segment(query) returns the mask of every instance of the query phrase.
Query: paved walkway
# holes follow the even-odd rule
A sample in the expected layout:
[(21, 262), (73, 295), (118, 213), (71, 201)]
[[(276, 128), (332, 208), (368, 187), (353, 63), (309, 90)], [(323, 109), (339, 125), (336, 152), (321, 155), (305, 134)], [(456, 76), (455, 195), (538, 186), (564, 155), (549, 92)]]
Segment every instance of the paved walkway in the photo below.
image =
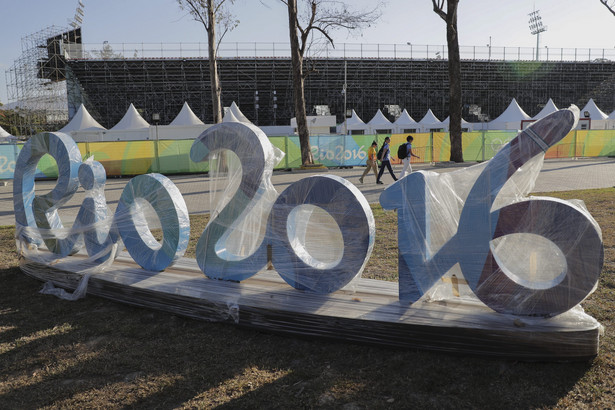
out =
[[(615, 187), (615, 159), (607, 158), (592, 158), (590, 159), (568, 159), (546, 160), (532, 192), (542, 192)], [(204, 213), (209, 212), (207, 175), (181, 175), (170, 177), (181, 191), (190, 213)], [(358, 180), (364, 170), (363, 166), (349, 169), (330, 169), (327, 173), (334, 174), (344, 178), (355, 184), (371, 203), (377, 203), (380, 195), (386, 185), (376, 185), (373, 173), (367, 176), (363, 185)], [(12, 181), (6, 186), (0, 186), (0, 225), (14, 225)], [(271, 180), (279, 193), (293, 182), (315, 173), (314, 172), (290, 171), (275, 171)], [(106, 184), (105, 195), (110, 209), (114, 210), (124, 187), (129, 180), (128, 178), (109, 178)], [(84, 197), (83, 190), (81, 189), (61, 211), (63, 221), (73, 221)], [(448, 172), (460, 169), (459, 165), (450, 166), (422, 164), (413, 165), (413, 170), (432, 170), (438, 172)], [(35, 186), (38, 195), (51, 191), (55, 185), (56, 181), (38, 181)], [(387, 171), (382, 178), (385, 184), (393, 182)], [(393, 168), (397, 176), (401, 171), (401, 166), (397, 166)]]

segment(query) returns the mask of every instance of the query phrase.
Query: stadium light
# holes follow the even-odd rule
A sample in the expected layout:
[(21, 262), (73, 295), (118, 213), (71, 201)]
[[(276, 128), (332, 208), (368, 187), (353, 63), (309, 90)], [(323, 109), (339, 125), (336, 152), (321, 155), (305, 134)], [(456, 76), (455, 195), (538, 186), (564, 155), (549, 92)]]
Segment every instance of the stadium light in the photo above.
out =
[(491, 54), (492, 40), (492, 36), (489, 36), (489, 44), (487, 44), (489, 55), (489, 61), (491, 58)]
[(85, 6), (82, 0), (78, 0), (78, 4), (75, 10), (75, 13), (72, 21), (70, 21), (70, 25), (75, 29), (79, 26), (83, 24), (83, 19), (85, 16), (84, 8)]
[(536, 60), (539, 60), (539, 43), (540, 33), (547, 31), (547, 27), (543, 25), (542, 20), (539, 14), (539, 10), (535, 10), (528, 15), (530, 16), (529, 23), (529, 27), (532, 35), (537, 35), (536, 56)]

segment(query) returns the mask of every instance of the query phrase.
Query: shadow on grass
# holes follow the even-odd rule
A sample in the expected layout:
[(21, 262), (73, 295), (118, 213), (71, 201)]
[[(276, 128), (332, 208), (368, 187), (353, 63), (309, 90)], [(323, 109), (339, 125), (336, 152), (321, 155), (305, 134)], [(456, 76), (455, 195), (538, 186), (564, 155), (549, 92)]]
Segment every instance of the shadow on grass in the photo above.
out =
[(422, 408), (531, 407), (552, 406), (569, 393), (590, 368), (592, 363), (526, 363), (465, 357), (444, 354), (286, 337), (238, 328), (232, 325), (200, 322), (164, 313), (130, 307), (94, 297), (68, 302), (38, 293), (41, 283), (27, 277), (16, 268), (0, 269), (0, 408), (71, 407), (128, 407), (149, 408), (192, 407), (255, 408), (340, 407), (349, 403), (358, 408), (369, 408), (418, 406)]

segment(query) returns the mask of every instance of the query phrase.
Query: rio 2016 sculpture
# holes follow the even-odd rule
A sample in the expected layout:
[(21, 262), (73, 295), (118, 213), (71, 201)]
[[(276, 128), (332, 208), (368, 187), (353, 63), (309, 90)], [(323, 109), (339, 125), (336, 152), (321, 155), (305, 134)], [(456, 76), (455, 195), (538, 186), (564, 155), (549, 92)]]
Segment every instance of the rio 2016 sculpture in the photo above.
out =
[[(442, 277), (453, 271), (462, 276), (479, 299), (495, 311), (520, 315), (552, 316), (566, 311), (578, 304), (595, 288), (603, 261), (601, 233), (593, 218), (582, 208), (560, 200), (515, 198), (511, 201), (500, 200), (501, 192), (511, 191), (507, 186), (533, 164), (533, 159), (563, 138), (574, 126), (579, 112), (562, 109), (523, 131), (491, 160), (466, 174), (453, 176), (416, 172), (385, 189), (380, 201), (384, 209), (398, 209), (399, 261), (399, 298), (405, 304), (413, 304), (426, 295)], [(265, 268), (269, 249), (274, 269), (291, 287), (318, 294), (327, 294), (341, 289), (361, 274), (373, 249), (375, 234), (374, 218), (366, 199), (354, 185), (339, 177), (328, 175), (308, 177), (293, 183), (278, 195), (270, 180), (276, 156), (264, 133), (255, 126), (238, 123), (222, 123), (208, 129), (195, 140), (191, 150), (191, 159), (196, 162), (210, 160), (213, 155), (225, 150), (233, 152), (241, 162), (241, 180), (234, 194), (208, 224), (196, 245), (196, 260), (202, 272), (210, 278), (242, 282)], [(110, 264), (116, 256), (120, 238), (133, 259), (147, 271), (164, 271), (186, 251), (190, 228), (187, 207), (177, 187), (162, 174), (138, 175), (126, 185), (114, 214), (108, 213), (104, 195), (105, 171), (98, 162), (90, 160), (83, 162), (77, 146), (69, 136), (61, 133), (43, 133), (31, 138), (19, 155), (15, 170), (14, 198), (17, 238), (23, 251), (45, 245), (50, 252), (48, 260), (62, 258), (76, 253), (84, 246), (92, 262)], [(511, 237), (519, 234), (551, 243), (552, 256), (539, 252), (538, 257), (557, 259), (563, 268), (550, 278), (537, 280), (520, 275), (505, 254)], [(316, 210), (331, 215), (331, 231), (338, 235), (342, 244), (328, 259), (312, 253), (306, 243), (310, 230), (310, 217)], [(54, 190), (42, 196), (34, 196), (34, 172), (39, 159), (47, 153), (56, 159), (60, 177)], [(244, 236), (254, 243), (247, 252), (235, 252), (233, 230), (238, 229), (238, 221), (248, 218), (256, 203), (263, 203), (262, 222)], [(57, 211), (82, 185), (87, 195), (71, 228), (64, 228)], [(147, 225), (142, 210), (144, 202), (150, 203), (160, 219), (163, 233), (162, 244), (156, 240)], [(459, 187), (449, 184), (456, 179), (465, 181)]]

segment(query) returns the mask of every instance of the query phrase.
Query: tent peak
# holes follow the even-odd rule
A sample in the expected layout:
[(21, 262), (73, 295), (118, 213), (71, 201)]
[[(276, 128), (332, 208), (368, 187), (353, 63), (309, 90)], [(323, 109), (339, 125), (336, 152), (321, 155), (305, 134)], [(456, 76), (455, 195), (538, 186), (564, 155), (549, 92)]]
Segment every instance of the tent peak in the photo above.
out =
[(115, 126), (110, 129), (115, 131), (119, 130), (123, 130), (140, 129), (147, 128), (151, 125), (146, 121), (143, 118), (139, 113), (132, 102), (124, 116)]
[(97, 130), (106, 130), (103, 126), (95, 120), (87, 110), (83, 103), (81, 103), (77, 111), (69, 123), (59, 130), (59, 132), (68, 133), (68, 132), (84, 130), (88, 129)]
[(431, 124), (440, 123), (440, 121), (435, 115), (430, 108), (425, 115), (419, 122), (419, 124)]
[(190, 125), (205, 125), (194, 113), (191, 109), (187, 102), (184, 102), (182, 108), (173, 121), (169, 125), (175, 126)]

